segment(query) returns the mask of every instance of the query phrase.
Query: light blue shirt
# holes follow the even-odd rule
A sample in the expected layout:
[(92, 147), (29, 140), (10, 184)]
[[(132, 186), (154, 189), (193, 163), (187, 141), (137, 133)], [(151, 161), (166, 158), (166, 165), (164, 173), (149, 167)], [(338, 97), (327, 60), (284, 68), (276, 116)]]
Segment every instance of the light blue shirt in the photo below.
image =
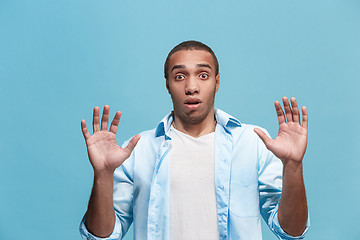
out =
[[(217, 122), (215, 134), (215, 190), (217, 206), (217, 215), (219, 235), (221, 240), (262, 240), (260, 215), (262, 216), (269, 227), (279, 239), (303, 239), (309, 227), (309, 218), (306, 229), (301, 236), (293, 237), (285, 233), (279, 224), (277, 216), (278, 206), (282, 191), (282, 162), (269, 151), (254, 131), (254, 125), (242, 124), (239, 120), (220, 110), (215, 108), (215, 115)], [(157, 128), (140, 133), (141, 138), (131, 155), (114, 173), (114, 182), (113, 199), (116, 218), (114, 230), (108, 238), (99, 238), (94, 236), (87, 231), (83, 220), (80, 225), (80, 233), (84, 239), (122, 239), (133, 221), (134, 239), (139, 240), (151, 240), (170, 239), (169, 182), (169, 151), (171, 147), (172, 141), (168, 134), (173, 118), (171, 112), (158, 124)]]

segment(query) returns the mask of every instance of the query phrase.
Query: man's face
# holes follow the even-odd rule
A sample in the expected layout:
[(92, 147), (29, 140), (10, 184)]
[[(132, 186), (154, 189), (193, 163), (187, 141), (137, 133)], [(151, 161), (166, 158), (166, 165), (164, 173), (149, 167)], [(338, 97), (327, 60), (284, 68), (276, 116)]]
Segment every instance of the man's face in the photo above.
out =
[(202, 50), (183, 50), (175, 52), (170, 58), (169, 65), (169, 71), (167, 83), (167, 88), (171, 96), (173, 103), (175, 117), (177, 118), (185, 124), (194, 124), (201, 123), (206, 118), (213, 114), (215, 93), (218, 91), (219, 85), (219, 74), (215, 75), (215, 66), (213, 58), (209, 52)]

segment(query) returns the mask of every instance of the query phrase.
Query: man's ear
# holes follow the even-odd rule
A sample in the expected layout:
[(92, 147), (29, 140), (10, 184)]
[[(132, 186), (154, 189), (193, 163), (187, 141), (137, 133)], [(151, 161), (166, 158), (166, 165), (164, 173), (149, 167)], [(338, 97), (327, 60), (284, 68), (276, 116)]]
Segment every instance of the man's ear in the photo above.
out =
[(215, 91), (217, 94), (220, 84), (220, 74), (219, 72), (216, 76), (216, 87)]
[(169, 94), (171, 94), (170, 92), (169, 83), (169, 82), (166, 78), (166, 87)]

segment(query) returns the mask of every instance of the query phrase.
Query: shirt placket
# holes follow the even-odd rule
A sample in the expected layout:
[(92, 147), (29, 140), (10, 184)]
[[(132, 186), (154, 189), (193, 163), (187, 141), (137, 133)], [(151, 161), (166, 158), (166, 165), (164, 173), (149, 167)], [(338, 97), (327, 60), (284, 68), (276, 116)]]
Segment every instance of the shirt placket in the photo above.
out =
[(220, 127), (216, 129), (215, 136), (215, 189), (217, 205), (218, 225), (220, 240), (228, 240), (228, 221), (229, 199), (230, 182), (231, 164), (231, 156), (233, 147), (232, 138), (230, 134), (226, 132), (224, 128)]
[[(148, 213), (148, 228), (147, 234), (149, 240), (167, 239), (168, 231), (168, 227), (169, 221), (162, 219), (162, 216), (168, 215), (168, 203), (169, 199), (168, 190), (168, 183), (169, 179), (168, 175), (168, 161), (167, 157), (171, 144), (171, 138), (165, 137), (166, 139), (161, 144), (157, 155), (153, 178), (150, 191), (150, 195)], [(163, 225), (165, 220), (165, 226)]]

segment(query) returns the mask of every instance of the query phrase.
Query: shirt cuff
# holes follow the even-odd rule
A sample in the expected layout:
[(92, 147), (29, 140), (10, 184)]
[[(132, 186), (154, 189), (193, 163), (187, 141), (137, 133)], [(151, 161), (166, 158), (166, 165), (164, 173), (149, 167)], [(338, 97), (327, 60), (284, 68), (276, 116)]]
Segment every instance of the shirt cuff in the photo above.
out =
[(121, 231), (121, 225), (120, 221), (116, 216), (115, 219), (115, 224), (114, 229), (110, 236), (105, 238), (102, 238), (95, 236), (88, 231), (85, 225), (85, 216), (84, 216), (80, 224), (79, 229), (82, 239), (91, 240), (115, 240), (120, 239)]
[(308, 212), (308, 217), (305, 230), (304, 231), (300, 236), (292, 236), (286, 233), (282, 228), (278, 220), (278, 204), (274, 210), (274, 213), (272, 219), (272, 223), (271, 228), (274, 232), (275, 234), (279, 236), (281, 240), (301, 239), (304, 239), (306, 234), (307, 233), (310, 226), (310, 216)]

